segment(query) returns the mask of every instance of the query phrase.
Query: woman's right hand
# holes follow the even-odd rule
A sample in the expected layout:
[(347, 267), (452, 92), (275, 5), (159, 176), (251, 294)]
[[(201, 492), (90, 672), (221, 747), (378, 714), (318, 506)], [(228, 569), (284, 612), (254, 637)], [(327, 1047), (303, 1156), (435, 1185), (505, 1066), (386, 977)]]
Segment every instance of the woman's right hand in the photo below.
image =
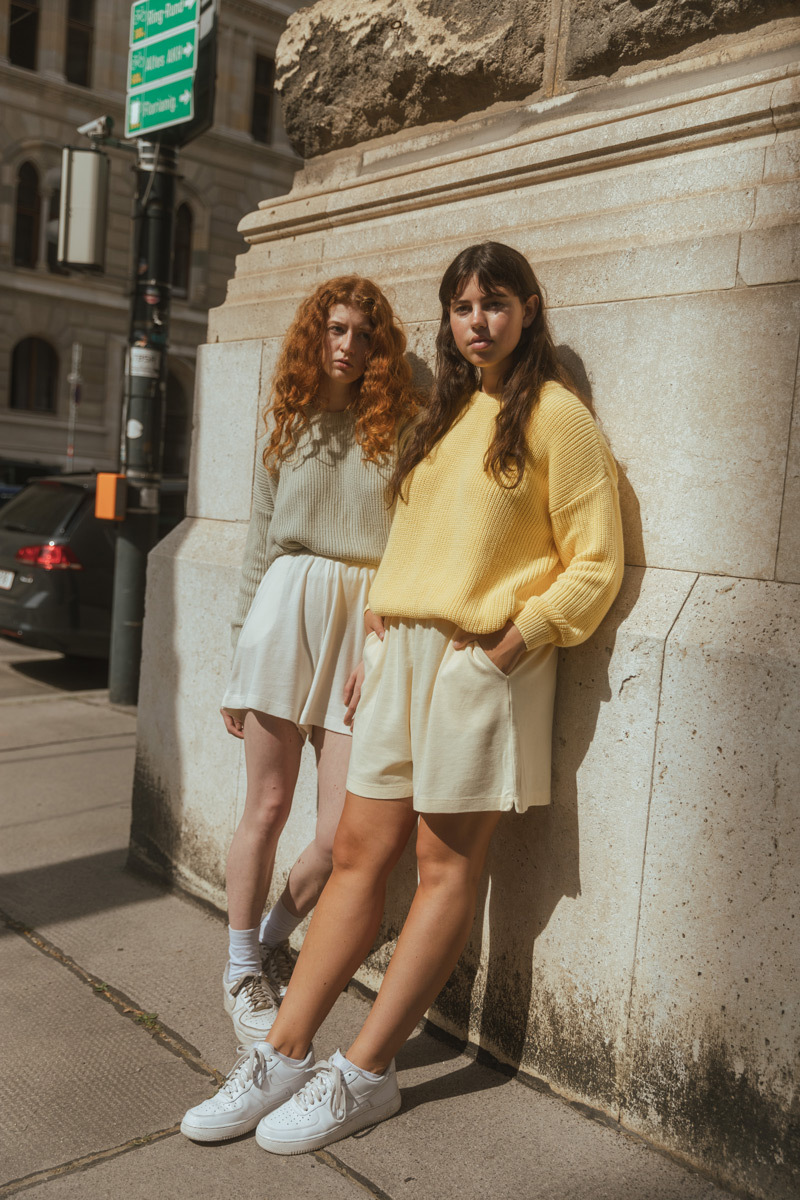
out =
[(243, 718), (222, 708), (220, 710), (225, 726), (227, 732), (233, 736), (242, 739), (244, 738)]
[(385, 629), (382, 617), (374, 613), (369, 609), (367, 609), (364, 616), (364, 622), (366, 633), (374, 632), (382, 642), (384, 637)]

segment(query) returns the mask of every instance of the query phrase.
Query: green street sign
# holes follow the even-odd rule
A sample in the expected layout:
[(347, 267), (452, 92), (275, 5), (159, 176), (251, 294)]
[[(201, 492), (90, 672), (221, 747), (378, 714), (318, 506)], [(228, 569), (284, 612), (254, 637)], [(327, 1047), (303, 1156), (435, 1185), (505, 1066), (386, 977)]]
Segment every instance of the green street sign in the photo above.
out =
[(132, 5), (131, 16), (130, 45), (134, 47), (148, 38), (161, 36), (178, 28), (197, 21), (200, 4), (200, 0), (138, 0)]
[(156, 40), (152, 40), (131, 48), (129, 57), (128, 90), (133, 90), (186, 73), (193, 73), (196, 67), (197, 57), (198, 30), (196, 24), (183, 31)]
[(125, 137), (140, 137), (147, 133), (166, 128), (191, 120), (194, 114), (194, 80), (192, 75), (186, 75), (181, 78), (175, 78), (128, 94), (126, 104)]

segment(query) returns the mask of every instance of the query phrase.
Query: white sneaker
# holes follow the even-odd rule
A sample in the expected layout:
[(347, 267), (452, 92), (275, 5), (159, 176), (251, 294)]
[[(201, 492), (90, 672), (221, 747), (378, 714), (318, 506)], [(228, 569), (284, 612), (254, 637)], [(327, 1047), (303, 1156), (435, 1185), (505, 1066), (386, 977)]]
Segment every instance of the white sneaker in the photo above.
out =
[(379, 1080), (371, 1080), (357, 1067), (347, 1064), (337, 1050), (332, 1060), (318, 1062), (314, 1076), (283, 1105), (273, 1110), (260, 1121), (256, 1130), (256, 1140), (259, 1146), (275, 1154), (296, 1154), (315, 1150), (394, 1115), (402, 1105), (393, 1061)]
[(291, 950), (288, 939), (271, 948), (261, 945), (262, 969), (277, 997), (282, 1000), (285, 995), (295, 966), (296, 954)]
[(278, 1013), (278, 1002), (264, 973), (244, 975), (234, 980), (229, 980), (226, 966), (223, 976), (224, 1007), (232, 1019), (238, 1042), (247, 1048), (266, 1039)]
[(316, 1069), (312, 1047), (304, 1060), (298, 1063), (288, 1062), (277, 1054), (268, 1042), (248, 1048), (239, 1046), (241, 1053), (225, 1082), (215, 1096), (188, 1110), (180, 1126), (182, 1134), (195, 1141), (206, 1142), (229, 1139), (251, 1131), (267, 1113), (280, 1106), (312, 1077)]

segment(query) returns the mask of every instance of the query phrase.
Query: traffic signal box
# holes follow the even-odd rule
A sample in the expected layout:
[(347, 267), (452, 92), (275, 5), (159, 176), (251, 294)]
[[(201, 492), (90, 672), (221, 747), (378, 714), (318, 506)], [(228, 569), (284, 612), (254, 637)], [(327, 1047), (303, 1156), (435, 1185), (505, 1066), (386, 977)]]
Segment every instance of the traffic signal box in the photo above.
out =
[(117, 473), (106, 473), (97, 473), (96, 482), (95, 516), (100, 519), (120, 521), (124, 520), (126, 513), (127, 483), (125, 475)]

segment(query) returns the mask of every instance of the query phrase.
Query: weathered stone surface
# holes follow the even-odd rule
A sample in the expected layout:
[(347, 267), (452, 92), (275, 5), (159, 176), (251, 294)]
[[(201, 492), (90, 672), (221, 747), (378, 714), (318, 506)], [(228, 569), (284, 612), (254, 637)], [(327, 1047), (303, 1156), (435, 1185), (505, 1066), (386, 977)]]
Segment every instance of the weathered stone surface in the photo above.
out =
[(572, 0), (566, 59), (566, 77), (575, 79), (610, 74), (622, 66), (644, 60), (655, 60), (667, 57), (718, 34), (736, 33), (777, 18), (797, 15), (797, 3), (778, 0), (698, 0), (688, 3), (684, 0)]
[(378, 5), (368, 0), (325, 0), (292, 15), (277, 50), (277, 80), (288, 137), (299, 154), (309, 157), (412, 126), (461, 117), (499, 101), (525, 98), (541, 86), (548, 7), (546, 0), (503, 0), (477, 7), (466, 0), (394, 0)]
[(623, 1122), (671, 1147), (714, 1161), (722, 1177), (753, 1194), (779, 1200), (797, 1196), (799, 1167), (792, 1078), (800, 1021), (798, 1010), (798, 904), (800, 893), (796, 870), (800, 831), (795, 800), (800, 782), (797, 748), (800, 731), (800, 588), (788, 584), (700, 577), (669, 637), (665, 658), (627, 1053), (622, 1072)]

